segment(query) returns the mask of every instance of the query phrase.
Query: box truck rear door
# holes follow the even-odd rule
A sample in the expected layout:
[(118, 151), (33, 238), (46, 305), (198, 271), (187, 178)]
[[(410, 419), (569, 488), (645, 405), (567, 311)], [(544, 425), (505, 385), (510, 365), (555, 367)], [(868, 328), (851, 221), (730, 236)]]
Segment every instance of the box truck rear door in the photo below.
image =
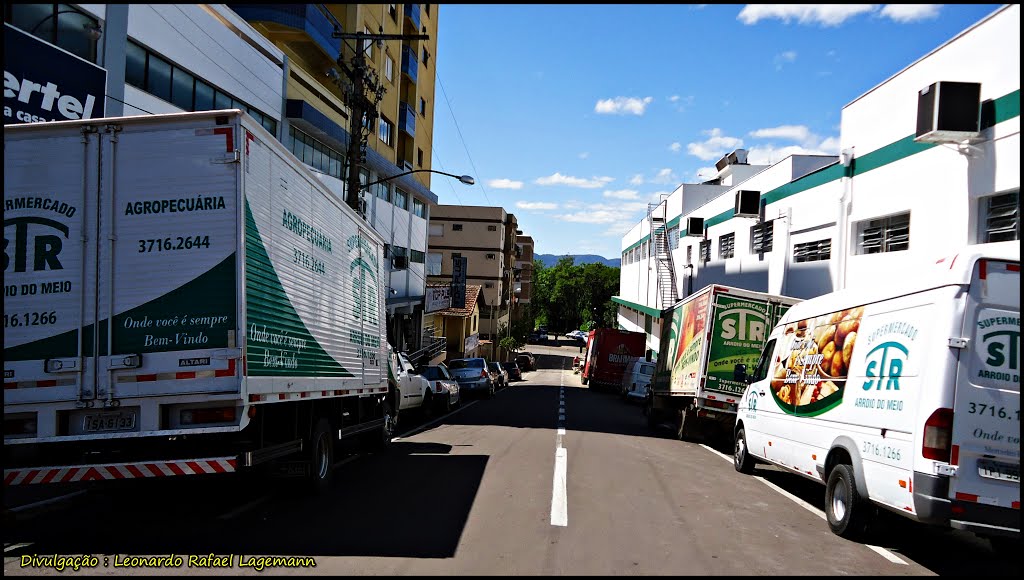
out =
[(962, 337), (968, 338), (967, 347), (961, 352), (953, 415), (951, 463), (959, 466), (950, 484), (950, 499), (1019, 508), (1020, 488), (1020, 264), (1005, 261), (979, 260), (974, 267)]

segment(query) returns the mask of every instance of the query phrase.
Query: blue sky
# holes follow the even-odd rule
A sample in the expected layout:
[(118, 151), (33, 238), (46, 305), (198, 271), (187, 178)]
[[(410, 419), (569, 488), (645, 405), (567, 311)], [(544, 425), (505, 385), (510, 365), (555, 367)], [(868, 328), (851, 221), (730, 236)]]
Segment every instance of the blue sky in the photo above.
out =
[(433, 170), (473, 175), (478, 183), (471, 187), (435, 173), (430, 183), (441, 204), (500, 206), (516, 215), (521, 229), (535, 239), (535, 253), (620, 255), (622, 235), (645, 216), (647, 204), (683, 183), (695, 183), (712, 176), (715, 162), (736, 148), (748, 149), (751, 164), (775, 163), (791, 153), (838, 154), (841, 108), (994, 11), (1000, 5), (627, 5), (605, 4), (553, 5), (478, 5), (440, 4), (434, 112)]

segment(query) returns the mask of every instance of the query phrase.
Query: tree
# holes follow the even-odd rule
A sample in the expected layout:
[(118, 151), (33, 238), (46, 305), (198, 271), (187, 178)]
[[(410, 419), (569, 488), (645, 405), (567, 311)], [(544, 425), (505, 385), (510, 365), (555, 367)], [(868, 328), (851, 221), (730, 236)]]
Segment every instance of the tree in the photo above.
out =
[(536, 259), (534, 271), (534, 291), (531, 304), (536, 308), (536, 322), (547, 325), (549, 331), (563, 333), (577, 328), (588, 329), (594, 326), (614, 327), (616, 307), (609, 299), (619, 291), (619, 268), (613, 268), (597, 263), (575, 265), (573, 257), (562, 257), (553, 267), (544, 267), (542, 262)]

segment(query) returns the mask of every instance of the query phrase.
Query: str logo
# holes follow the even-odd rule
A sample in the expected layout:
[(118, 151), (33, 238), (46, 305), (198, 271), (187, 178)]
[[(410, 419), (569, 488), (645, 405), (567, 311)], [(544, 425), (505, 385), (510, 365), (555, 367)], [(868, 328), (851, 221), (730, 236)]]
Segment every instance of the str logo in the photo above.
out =
[(358, 256), (350, 262), (350, 274), (358, 269), (353, 278), (353, 293), (355, 304), (353, 315), (357, 321), (364, 321), (371, 325), (376, 326), (378, 322), (379, 299), (377, 289), (376, 273), (377, 259), (374, 250), (364, 238), (358, 235), (348, 237), (347, 248), (350, 252), (355, 249)]
[[(60, 222), (45, 218), (30, 216), (5, 219), (3, 223), (5, 230), (9, 227), (14, 227), (14, 243), (13, 247), (14, 257), (14, 272), (25, 272), (28, 266), (29, 232), (29, 224), (35, 224), (56, 230), (63, 234), (64, 240), (69, 238), (69, 227)], [(57, 258), (62, 249), (62, 242), (60, 237), (49, 230), (44, 230), (45, 233), (38, 233), (32, 237), (31, 243), (33, 250), (32, 271), (49, 270), (60, 270), (64, 268)], [(9, 268), (12, 260), (7, 251), (11, 241), (5, 236), (4, 240), (3, 269), (5, 273)]]
[(999, 330), (982, 335), (986, 356), (985, 364), (991, 367), (1000, 368), (1007, 366), (1009, 371), (1018, 371), (1018, 359), (1020, 348), (1020, 330)]
[(881, 390), (885, 382), (885, 390), (899, 390), (899, 378), (902, 373), (904, 363), (909, 353), (907, 347), (896, 341), (889, 341), (877, 345), (867, 353), (865, 360), (869, 361), (866, 368), (865, 375), (871, 379), (864, 382), (863, 387), (865, 391), (873, 389)]
[(722, 321), (722, 338), (726, 340), (737, 339), (743, 341), (757, 341), (764, 342), (766, 326), (765, 321), (765, 315), (757, 311), (743, 308), (731, 308), (718, 314), (719, 320), (729, 317)]

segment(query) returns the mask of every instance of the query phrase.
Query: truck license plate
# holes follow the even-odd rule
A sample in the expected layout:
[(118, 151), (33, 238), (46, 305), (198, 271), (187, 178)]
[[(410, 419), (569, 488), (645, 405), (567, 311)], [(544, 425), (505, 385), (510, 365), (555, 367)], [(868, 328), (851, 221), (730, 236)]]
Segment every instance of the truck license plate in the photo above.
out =
[(1019, 483), (1020, 479), (1019, 466), (981, 459), (977, 461), (978, 467), (979, 475), (986, 478), (1002, 480)]
[(136, 423), (136, 412), (132, 411), (121, 411), (119, 412), (93, 414), (85, 415), (83, 422), (83, 431), (91, 433), (98, 432), (121, 431), (127, 431), (134, 430)]

